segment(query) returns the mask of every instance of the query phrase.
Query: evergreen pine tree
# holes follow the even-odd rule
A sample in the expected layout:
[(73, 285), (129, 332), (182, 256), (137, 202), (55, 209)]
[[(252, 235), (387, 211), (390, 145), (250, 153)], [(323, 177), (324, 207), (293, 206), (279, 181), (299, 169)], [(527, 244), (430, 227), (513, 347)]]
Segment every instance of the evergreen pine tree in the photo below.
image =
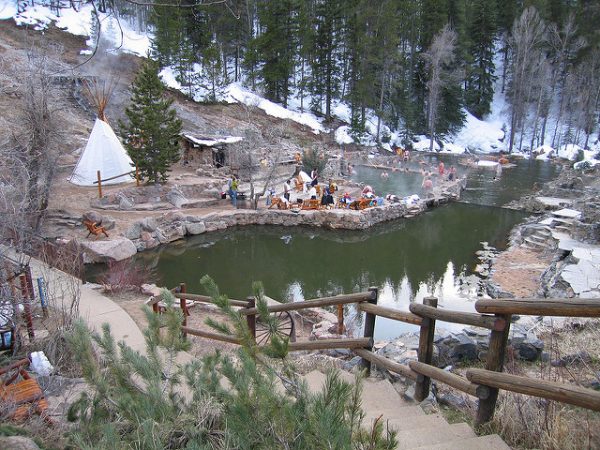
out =
[(169, 167), (179, 159), (179, 147), (178, 140), (181, 129), (181, 121), (177, 118), (175, 110), (171, 108), (172, 100), (165, 98), (163, 85), (158, 75), (158, 63), (148, 59), (136, 77), (131, 88), (132, 92), (131, 103), (125, 110), (128, 121), (120, 123), (121, 133), (125, 141), (125, 146), (130, 156), (139, 169), (140, 176), (156, 183), (166, 181)]
[[(342, 37), (341, 26), (341, 14), (343, 6), (343, 2), (339, 0), (328, 0), (315, 4), (315, 16), (313, 24), (314, 33), (313, 37), (314, 47), (311, 62), (312, 74), (311, 91), (313, 98), (312, 109), (318, 112), (323, 112), (327, 121), (331, 119), (331, 106), (334, 98), (339, 95), (340, 77), (342, 68), (339, 63)], [(324, 102), (325, 106), (324, 112), (322, 106)]]
[(473, 60), (467, 69), (467, 73), (465, 99), (467, 107), (471, 113), (480, 119), (490, 111), (490, 105), (494, 95), (493, 85), (496, 78), (494, 74), (494, 61), (496, 26), (496, 8), (495, 0), (476, 0), (473, 4), (468, 28), (469, 38), (469, 46), (468, 53)]

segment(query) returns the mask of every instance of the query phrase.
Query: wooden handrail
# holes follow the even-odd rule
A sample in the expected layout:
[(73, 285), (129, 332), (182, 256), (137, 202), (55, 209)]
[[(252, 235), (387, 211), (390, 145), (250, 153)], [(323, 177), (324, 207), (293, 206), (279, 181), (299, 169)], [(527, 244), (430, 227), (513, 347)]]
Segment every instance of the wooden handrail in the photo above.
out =
[(378, 316), (387, 318), (411, 324), (417, 325), (421, 325), (422, 321), (422, 318), (414, 314), (407, 312), (387, 307), (365, 303), (358, 303), (358, 310), (361, 311), (374, 314)]
[(350, 339), (328, 339), (311, 341), (295, 342), (288, 343), (288, 351), (311, 350), (333, 349), (342, 348), (350, 349), (361, 348), (372, 344), (372, 339), (366, 338), (354, 338)]
[(470, 325), (489, 329), (499, 331), (503, 330), (506, 326), (505, 320), (499, 317), (492, 316), (488, 316), (472, 313), (439, 309), (425, 305), (416, 303), (411, 303), (409, 306), (410, 311), (416, 315), (443, 321), (448, 322)]
[(30, 361), (26, 358), (14, 362), (4, 367), (0, 368), (0, 375), (2, 375), (16, 368), (29, 365)]
[[(191, 300), (204, 302), (209, 303), (214, 303), (212, 297), (206, 295), (186, 293), (185, 294), (174, 292), (173, 296), (179, 299), (184, 298), (187, 300)], [(233, 306), (246, 308), (248, 306), (248, 302), (246, 301), (231, 299), (229, 299), (230, 304)]]
[(565, 299), (554, 299), (546, 298), (542, 299), (528, 298), (516, 298), (514, 299), (486, 299), (478, 300), (475, 304), (475, 309), (480, 313), (505, 314), (511, 314), (543, 316), (582, 317), (600, 317), (600, 298), (586, 299), (581, 298)]
[(468, 369), (466, 375), (471, 382), (497, 388), (519, 393), (553, 400), (589, 409), (596, 411), (600, 411), (600, 393), (593, 390), (576, 386), (543, 380), (480, 369)]
[(397, 363), (386, 358), (378, 355), (370, 351), (363, 349), (354, 349), (353, 352), (357, 355), (381, 367), (416, 381), (418, 374), (412, 370), (409, 366)]
[[(373, 297), (372, 292), (365, 292), (361, 293), (349, 294), (308, 300), (297, 302), (268, 306), (268, 312), (278, 312), (299, 310), (316, 307), (331, 306), (342, 304), (357, 303), (367, 301)], [(258, 313), (257, 308), (250, 308), (240, 311), (245, 315)]]
[(433, 366), (416, 361), (410, 361), (409, 364), (410, 369), (419, 374), (424, 375), (444, 383), (461, 391), (478, 398), (483, 399), (487, 398), (489, 395), (489, 389), (487, 386), (483, 386), (470, 382), (463, 377)]
[(202, 330), (195, 329), (188, 327), (182, 327), (181, 329), (184, 333), (205, 338), (211, 339), (224, 342), (240, 345), (241, 343), (239, 339), (233, 336), (230, 336), (218, 333), (209, 332)]

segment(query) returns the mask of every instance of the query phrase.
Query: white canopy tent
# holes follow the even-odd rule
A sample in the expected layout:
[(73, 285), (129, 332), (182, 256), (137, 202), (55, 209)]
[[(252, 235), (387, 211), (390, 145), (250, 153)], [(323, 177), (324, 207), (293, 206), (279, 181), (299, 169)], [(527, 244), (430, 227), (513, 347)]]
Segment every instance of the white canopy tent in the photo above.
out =
[[(134, 170), (132, 161), (125, 150), (109, 124), (97, 118), (85, 148), (80, 157), (78, 162), (69, 180), (71, 183), (82, 186), (94, 186), (97, 179), (97, 171), (101, 171), (101, 177), (103, 180), (125, 174)], [(128, 174), (101, 183), (104, 185), (115, 184), (132, 181), (134, 177)]]

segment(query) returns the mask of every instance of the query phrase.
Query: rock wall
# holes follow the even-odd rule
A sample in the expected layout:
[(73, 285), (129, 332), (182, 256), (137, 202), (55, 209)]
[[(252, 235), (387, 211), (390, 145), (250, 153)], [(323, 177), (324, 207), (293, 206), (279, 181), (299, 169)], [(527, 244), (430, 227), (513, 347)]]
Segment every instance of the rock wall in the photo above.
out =
[[(124, 259), (133, 255), (132, 248), (139, 252), (182, 239), (186, 237), (239, 226), (256, 225), (271, 225), (295, 227), (306, 226), (350, 230), (363, 230), (383, 222), (413, 217), (431, 208), (459, 198), (465, 182), (460, 180), (455, 183), (447, 186), (442, 192), (432, 198), (424, 199), (408, 206), (404, 202), (392, 203), (357, 211), (348, 209), (311, 210), (257, 210), (247, 209), (227, 210), (199, 215), (186, 215), (186, 209), (172, 209), (158, 217), (150, 217), (137, 221), (126, 230), (121, 237), (107, 241), (90, 242), (83, 245), (85, 252), (85, 259), (87, 263), (105, 262)], [(85, 214), (93, 214), (96, 222), (103, 223), (103, 216), (96, 211)], [(112, 241), (118, 241), (120, 245), (108, 245)]]

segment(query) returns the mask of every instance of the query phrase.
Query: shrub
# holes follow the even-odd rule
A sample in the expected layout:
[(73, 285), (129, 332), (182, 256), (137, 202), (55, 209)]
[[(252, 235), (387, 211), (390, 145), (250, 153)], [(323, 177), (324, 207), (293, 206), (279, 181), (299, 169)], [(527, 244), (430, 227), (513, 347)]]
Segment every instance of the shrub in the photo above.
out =
[(107, 269), (98, 279), (98, 283), (102, 285), (104, 290), (108, 292), (120, 292), (127, 290), (138, 289), (143, 284), (152, 278), (152, 273), (146, 268), (137, 267), (131, 260), (124, 260), (122, 261), (112, 261), (107, 263)]

